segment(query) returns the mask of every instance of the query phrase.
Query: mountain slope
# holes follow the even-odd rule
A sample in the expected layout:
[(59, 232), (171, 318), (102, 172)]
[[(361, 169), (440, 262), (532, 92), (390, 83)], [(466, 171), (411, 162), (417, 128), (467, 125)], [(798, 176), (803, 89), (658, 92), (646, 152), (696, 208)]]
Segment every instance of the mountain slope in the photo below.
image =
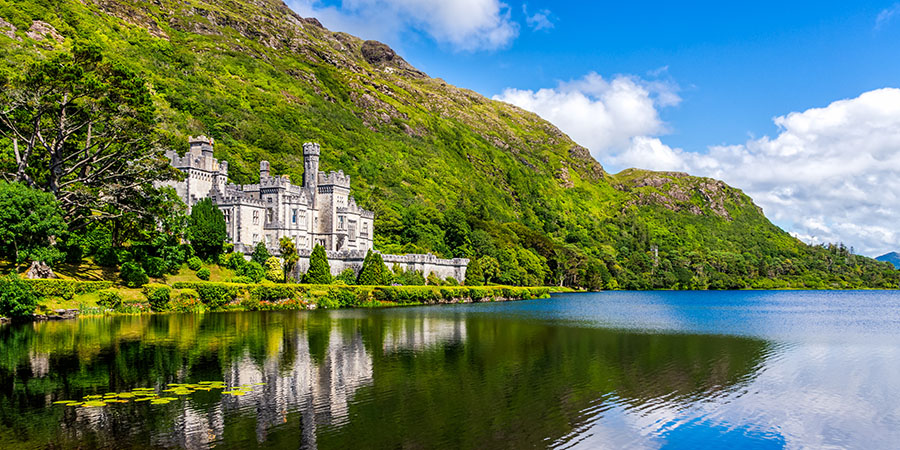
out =
[(879, 261), (891, 263), (895, 268), (900, 268), (900, 253), (895, 252), (891, 252), (874, 258)]
[(390, 252), (432, 251), (441, 255), (491, 256), (498, 261), (497, 281), (514, 284), (561, 283), (599, 287), (887, 286), (897, 284), (898, 276), (868, 258), (835, 256), (837, 250), (808, 247), (771, 224), (745, 194), (718, 181), (679, 174), (630, 170), (613, 176), (562, 131), (532, 113), (426, 76), (383, 44), (324, 29), (315, 19), (300, 17), (275, 0), (177, 1), (48, 0), (20, 2), (0, 0), (0, 51), (8, 68), (20, 71), (31, 58), (67, 48), (77, 39), (101, 44), (107, 55), (141, 72), (153, 88), (162, 126), (170, 134), (170, 145), (185, 148), (187, 135), (206, 134), (216, 138), (216, 157), (229, 160), (232, 182), (254, 183), (259, 160), (268, 158), (275, 173), (289, 174), (296, 183), (302, 174), (301, 142), (321, 142), (323, 170), (343, 170), (353, 177), (353, 192), (361, 205), (376, 211), (377, 248)]

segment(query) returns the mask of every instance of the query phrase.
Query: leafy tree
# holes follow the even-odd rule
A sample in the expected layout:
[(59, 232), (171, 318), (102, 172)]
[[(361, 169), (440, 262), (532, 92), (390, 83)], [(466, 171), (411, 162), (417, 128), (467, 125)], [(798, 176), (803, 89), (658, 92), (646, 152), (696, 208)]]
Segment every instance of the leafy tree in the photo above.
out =
[(361, 285), (385, 285), (385, 265), (380, 254), (369, 249), (366, 256), (362, 267), (356, 281), (356, 284)]
[(499, 262), (494, 257), (490, 256), (482, 256), (478, 261), (484, 275), (484, 280), (486, 284), (496, 281), (498, 278), (500, 273), (500, 269)]
[(211, 273), (210, 269), (206, 267), (203, 267), (196, 272), (197, 277), (202, 280), (207, 281), (210, 279)]
[(281, 263), (277, 257), (273, 256), (266, 261), (266, 263), (264, 267), (265, 271), (265, 278), (270, 281), (274, 282), (278, 282), (283, 281), (283, 269)]
[(438, 286), (442, 285), (441, 279), (439, 278), (435, 272), (430, 272), (426, 279), (426, 283), (427, 285)]
[(465, 278), (465, 285), (470, 286), (483, 286), (485, 282), (485, 278), (478, 259), (472, 258), (469, 262), (467, 266)]
[(26, 186), (19, 183), (9, 183), (0, 181), (0, 248), (4, 254), (17, 263), (32, 259), (49, 259), (53, 262), (52, 256), (54, 248), (51, 240), (66, 232), (67, 227), (57, 203), (52, 195)]
[(11, 318), (25, 317), (31, 315), (39, 302), (39, 298), (30, 285), (21, 279), (17, 274), (13, 273), (0, 278), (0, 316)]
[(332, 280), (330, 268), (325, 250), (322, 246), (317, 244), (312, 251), (310, 258), (310, 267), (306, 274), (304, 275), (303, 282), (309, 284), (330, 284)]
[(153, 182), (174, 179), (179, 175), (168, 163), (157, 141), (154, 104), (145, 81), (123, 64), (104, 60), (98, 45), (76, 42), (72, 51), (52, 54), (47, 58), (35, 58), (28, 67), (21, 67), (13, 72), (19, 75), (0, 80), (0, 136), (11, 141), (14, 164), (8, 175), (14, 180), (53, 194), (68, 220), (80, 219), (91, 220), (118, 218), (130, 213), (151, 217), (148, 192), (154, 191)]
[(280, 239), (280, 249), (283, 262), (284, 282), (288, 282), (289, 276), (299, 260), (299, 258), (294, 241), (289, 237), (285, 236)]
[(139, 263), (131, 261), (122, 264), (120, 276), (126, 285), (132, 288), (136, 288), (148, 283), (149, 279), (146, 273)]
[(251, 260), (261, 265), (264, 265), (271, 255), (270, 254), (264, 242), (262, 241), (257, 243), (251, 256)]
[(193, 247), (202, 258), (208, 259), (217, 256), (222, 250), (223, 245), (227, 237), (225, 221), (223, 213), (212, 202), (210, 198), (205, 198), (193, 206), (191, 213), (190, 237)]
[(239, 276), (243, 276), (249, 278), (252, 282), (257, 283), (264, 279), (266, 272), (263, 266), (255, 261), (249, 261), (246, 265), (242, 266), (238, 272)]

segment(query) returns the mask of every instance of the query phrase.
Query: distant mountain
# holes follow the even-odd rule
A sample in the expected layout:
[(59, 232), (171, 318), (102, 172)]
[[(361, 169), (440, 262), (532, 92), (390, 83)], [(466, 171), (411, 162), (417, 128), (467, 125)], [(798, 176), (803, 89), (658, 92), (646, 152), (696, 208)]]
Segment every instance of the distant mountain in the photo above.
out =
[[(361, 206), (376, 212), (375, 248), (390, 253), (432, 252), (442, 256), (489, 256), (493, 281), (509, 284), (550, 284), (629, 289), (667, 288), (696, 289), (805, 287), (809, 288), (900, 287), (900, 272), (835, 246), (807, 246), (770, 222), (747, 194), (720, 181), (677, 173), (631, 169), (611, 175), (586, 150), (540, 116), (447, 83), (418, 70), (386, 45), (326, 29), (316, 19), (299, 17), (280, 0), (1, 0), (0, 5), (0, 75), (21, 73), (29, 62), (83, 40), (101, 46), (106, 57), (140, 72), (152, 88), (161, 126), (184, 152), (188, 135), (202, 134), (216, 138), (215, 157), (229, 161), (229, 181), (241, 184), (257, 183), (259, 160), (270, 160), (273, 173), (288, 175), (297, 184), (303, 175), (302, 142), (317, 141), (322, 144), (321, 169), (342, 170), (353, 178), (353, 194)], [(0, 172), (12, 170), (11, 142), (0, 140)]]
[(883, 262), (889, 262), (894, 265), (895, 268), (900, 269), (900, 253), (896, 252), (891, 252), (880, 256), (875, 259)]

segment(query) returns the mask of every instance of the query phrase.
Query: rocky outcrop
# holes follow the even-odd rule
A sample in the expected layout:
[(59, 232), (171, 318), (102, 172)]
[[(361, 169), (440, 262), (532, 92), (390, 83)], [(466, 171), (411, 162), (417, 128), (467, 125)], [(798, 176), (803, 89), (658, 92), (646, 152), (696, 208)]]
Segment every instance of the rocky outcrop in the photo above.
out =
[(55, 279), (59, 278), (46, 263), (37, 261), (33, 261), (28, 269), (25, 274), (25, 278), (30, 279)]
[(43, 41), (49, 37), (57, 42), (62, 43), (64, 39), (53, 26), (43, 21), (38, 20), (33, 22), (26, 34), (26, 36), (37, 41)]

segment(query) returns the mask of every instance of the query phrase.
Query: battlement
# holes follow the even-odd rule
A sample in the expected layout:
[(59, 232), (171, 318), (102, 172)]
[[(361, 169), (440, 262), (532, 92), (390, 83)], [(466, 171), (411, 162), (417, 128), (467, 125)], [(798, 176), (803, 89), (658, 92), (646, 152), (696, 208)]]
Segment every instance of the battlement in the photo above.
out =
[(303, 144), (303, 156), (312, 155), (316, 156), (320, 155), (320, 146), (318, 143), (308, 142)]
[(214, 139), (202, 135), (194, 137), (190, 135), (189, 139), (190, 153), (202, 156), (212, 157), (213, 153)]
[(290, 178), (286, 175), (279, 176), (261, 177), (259, 186), (262, 188), (271, 187), (287, 188), (293, 185), (290, 180)]
[(319, 172), (317, 182), (319, 186), (333, 186), (344, 187), (349, 189), (351, 181), (349, 175), (345, 175), (342, 170), (335, 172)]

